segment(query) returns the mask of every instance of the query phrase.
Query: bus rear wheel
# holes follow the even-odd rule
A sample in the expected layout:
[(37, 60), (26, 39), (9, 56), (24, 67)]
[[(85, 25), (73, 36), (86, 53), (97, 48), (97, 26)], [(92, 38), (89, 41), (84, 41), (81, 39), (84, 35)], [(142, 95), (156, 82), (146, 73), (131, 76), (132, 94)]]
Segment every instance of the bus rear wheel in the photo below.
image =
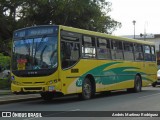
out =
[(79, 95), (80, 98), (84, 100), (87, 100), (91, 98), (92, 97), (92, 93), (93, 89), (91, 83), (91, 81), (87, 78), (85, 78), (84, 82), (83, 80), (82, 89), (82, 93), (80, 94)]
[(134, 88), (134, 92), (141, 92), (142, 88), (142, 81), (139, 75), (136, 75), (135, 79)]
[(134, 88), (130, 88), (126, 90), (129, 92), (133, 92), (138, 93), (136, 92), (141, 92), (142, 88), (142, 81), (139, 75), (136, 75), (135, 77), (134, 84)]

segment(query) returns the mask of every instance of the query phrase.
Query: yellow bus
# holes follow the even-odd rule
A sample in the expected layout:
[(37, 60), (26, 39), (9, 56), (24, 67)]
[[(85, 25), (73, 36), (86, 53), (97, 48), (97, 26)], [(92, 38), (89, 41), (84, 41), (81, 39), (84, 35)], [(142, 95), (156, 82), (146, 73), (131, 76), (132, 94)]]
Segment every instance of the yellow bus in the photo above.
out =
[(40, 93), (44, 100), (50, 100), (57, 96), (73, 94), (77, 94), (83, 99), (89, 99), (93, 97), (97, 92), (101, 92), (125, 89), (129, 91), (136, 92), (140, 92), (143, 86), (147, 86), (153, 83), (157, 80), (157, 66), (156, 61), (155, 48), (154, 44), (146, 41), (124, 38), (102, 33), (85, 30), (59, 25), (53, 25), (43, 26), (39, 26), (29, 27), (15, 31), (13, 35), (12, 60), (11, 78), (12, 82), (11, 87), (11, 91), (16, 94), (33, 93)]

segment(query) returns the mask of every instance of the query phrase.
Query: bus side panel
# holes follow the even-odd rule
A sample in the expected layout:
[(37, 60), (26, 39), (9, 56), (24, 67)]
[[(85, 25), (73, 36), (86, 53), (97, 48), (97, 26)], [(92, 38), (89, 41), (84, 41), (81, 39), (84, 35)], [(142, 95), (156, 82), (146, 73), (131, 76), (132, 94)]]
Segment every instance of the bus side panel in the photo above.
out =
[[(119, 71), (119, 69), (123, 68), (123, 62), (115, 61), (101, 60), (96, 61), (98, 60), (81, 59), (78, 64), (73, 67), (73, 68), (65, 70), (62, 70), (60, 74), (60, 78), (61, 78), (63, 83), (62, 84), (63, 93), (67, 94), (76, 93), (81, 93), (82, 91), (82, 83), (86, 76), (88, 75), (92, 75), (95, 81), (96, 85), (96, 92), (114, 90), (119, 89), (117, 86), (118, 83), (117, 82), (119, 79), (118, 75)], [(128, 87), (129, 87), (128, 83), (127, 86)], [(122, 75), (121, 77), (123, 77)], [(121, 80), (123, 80), (122, 78)], [(78, 72), (75, 72), (76, 71)]]
[(154, 62), (145, 62), (144, 65), (144, 70), (146, 74), (147, 75), (143, 75), (142, 78), (143, 82), (142, 83), (143, 86), (147, 86), (152, 83), (156, 81), (157, 81), (157, 73), (156, 75), (157, 71), (157, 64)]
[(135, 77), (138, 73), (142, 78), (142, 86), (147, 86), (152, 83), (156, 80), (156, 74), (155, 74), (157, 69), (156, 67), (156, 63), (154, 62), (146, 62), (144, 63), (143, 61), (135, 62), (128, 61), (124, 61), (122, 65), (119, 65), (116, 67), (122, 69), (123, 72), (119, 71), (117, 77), (118, 75), (117, 82), (117, 89), (121, 89), (132, 88), (134, 87), (134, 83)]
[(76, 92), (76, 81), (77, 77), (76, 79), (76, 74), (72, 74), (71, 71), (71, 69), (67, 69), (65, 70), (61, 70), (59, 73), (59, 78), (62, 82), (62, 91), (64, 95), (67, 94), (77, 93)]
[(110, 91), (111, 90), (116, 90), (128, 88), (132, 88), (134, 84), (132, 83), (134, 83), (135, 69), (133, 66), (134, 63), (123, 61), (118, 61), (118, 60), (114, 62), (117, 63), (107, 68), (108, 70), (106, 71), (110, 71), (110, 77), (112, 78), (116, 85), (116, 88), (112, 89), (114, 88), (109, 88), (112, 87), (113, 84), (109, 85), (111, 86), (106, 86), (106, 91), (108, 87)]
[[(83, 92), (82, 91), (82, 85), (83, 81), (87, 75), (92, 75), (95, 81), (96, 85), (96, 92), (106, 91), (113, 90), (117, 90), (121, 89), (132, 88), (134, 87), (134, 81), (136, 74), (140, 74), (142, 78), (143, 86), (153, 82), (155, 78), (154, 77), (155, 70), (156, 70), (155, 67), (151, 68), (151, 70), (146, 71), (146, 67), (145, 69), (144, 66), (143, 62), (132, 62), (122, 61), (100, 60), (82, 59), (76, 65), (71, 68), (65, 70), (61, 70), (60, 74), (60, 78), (62, 81), (62, 90), (64, 94), (79, 93)], [(146, 65), (147, 69), (149, 69), (151, 65), (151, 64)], [(156, 66), (156, 64), (154, 63), (152, 63), (152, 66)], [(149, 73), (150, 73), (154, 74), (154, 75), (149, 75)]]
[[(98, 66), (97, 61), (98, 60), (93, 60), (83, 59), (79, 61), (76, 65), (72, 67), (67, 69), (61, 70), (59, 74), (60, 74), (60, 78), (62, 81), (62, 86), (63, 92), (64, 94), (81, 93), (82, 91), (82, 83), (86, 76), (90, 74), (91, 75), (93, 76), (95, 81), (97, 81), (96, 88), (98, 91), (102, 91), (103, 89), (102, 83), (100, 77), (98, 76), (99, 74), (99, 72), (93, 69)], [(96, 75), (93, 73), (97, 72), (98, 74)]]
[[(100, 64), (99, 63), (99, 68), (101, 69), (97, 70), (97, 74), (99, 74), (100, 78), (102, 83), (101, 83), (103, 87), (102, 91), (108, 91), (113, 90), (117, 88), (116, 82), (115, 75), (114, 71), (110, 70), (109, 68), (110, 68), (116, 64), (117, 63), (112, 62), (114, 61), (106, 60), (98, 60)], [(98, 90), (97, 92), (99, 92)]]

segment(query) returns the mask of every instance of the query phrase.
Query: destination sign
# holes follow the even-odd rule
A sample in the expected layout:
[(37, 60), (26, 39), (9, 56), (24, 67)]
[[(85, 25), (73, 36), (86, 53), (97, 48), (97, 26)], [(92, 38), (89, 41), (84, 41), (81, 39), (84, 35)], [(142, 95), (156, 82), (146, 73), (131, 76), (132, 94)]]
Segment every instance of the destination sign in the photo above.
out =
[(41, 26), (37, 27), (32, 27), (20, 30), (16, 30), (18, 31), (14, 32), (14, 36), (12, 37), (17, 38), (28, 37), (33, 36), (46, 35), (58, 33), (58, 26)]

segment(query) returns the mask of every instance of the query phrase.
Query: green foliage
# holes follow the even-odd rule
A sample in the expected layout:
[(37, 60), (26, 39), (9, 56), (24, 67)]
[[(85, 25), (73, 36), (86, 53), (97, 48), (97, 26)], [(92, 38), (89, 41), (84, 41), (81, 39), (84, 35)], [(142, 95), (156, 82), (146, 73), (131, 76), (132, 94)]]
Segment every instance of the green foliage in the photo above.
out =
[[(107, 16), (107, 13), (111, 11), (110, 6), (112, 5), (108, 2), (105, 2), (105, 0), (50, 0), (50, 2), (43, 0), (38, 0), (35, 2), (31, 0), (28, 0), (24, 6), (28, 6), (21, 11), (23, 13), (22, 20), (29, 26), (43, 24), (58, 24), (76, 27), (79, 28), (91, 30), (100, 32), (111, 33), (118, 27), (122, 26), (121, 25), (120, 23), (114, 20), (109, 16)], [(29, 22), (27, 23), (27, 21), (31, 21)]]
[(5, 89), (10, 89), (11, 84), (10, 80), (9, 82), (7, 78), (5, 79), (1, 79), (0, 77), (0, 90)]
[(0, 67), (2, 67), (2, 69), (9, 69), (10, 63), (10, 57), (8, 56), (4, 56), (1, 52), (0, 54)]

